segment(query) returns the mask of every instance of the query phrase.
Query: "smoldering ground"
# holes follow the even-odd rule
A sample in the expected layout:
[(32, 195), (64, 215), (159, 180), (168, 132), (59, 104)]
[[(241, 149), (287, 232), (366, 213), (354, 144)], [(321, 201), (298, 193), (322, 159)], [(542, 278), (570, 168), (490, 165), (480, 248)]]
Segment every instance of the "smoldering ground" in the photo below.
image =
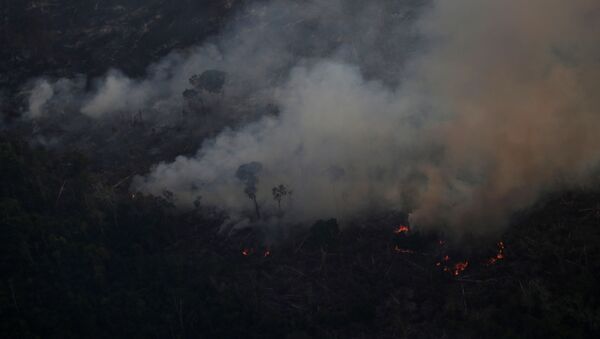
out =
[[(53, 112), (69, 103), (75, 113), (102, 120), (122, 112), (144, 111), (150, 121), (163, 123), (180, 117), (185, 104), (181, 94), (189, 85), (190, 76), (209, 69), (223, 70), (228, 75), (222, 96), (215, 99), (218, 115), (233, 115), (232, 121), (248, 114), (237, 105), (278, 106), (278, 114), (256, 113), (246, 125), (225, 129), (217, 136), (204, 141), (196, 154), (157, 164), (147, 174), (136, 178), (131, 189), (156, 194), (169, 190), (182, 208), (191, 207), (194, 201), (227, 209), (235, 222), (243, 222), (254, 208), (236, 174), (241, 165), (255, 162), (262, 164), (255, 189), (256, 203), (264, 211), (276, 211), (278, 204), (271, 195), (273, 187), (283, 184), (294, 192), (281, 204), (284, 214), (263, 213), (263, 217), (276, 214), (279, 223), (295, 224), (333, 216), (344, 222), (364, 213), (390, 209), (411, 211), (411, 222), (417, 228), (442, 230), (452, 233), (488, 234), (503, 229), (513, 212), (531, 205), (543, 192), (595, 182), (600, 151), (597, 147), (600, 118), (595, 90), (600, 82), (600, 4), (591, 0), (478, 1), (474, 0), (416, 2), (319, 0), (310, 2), (275, 1), (249, 6), (214, 43), (175, 53), (149, 68), (146, 79), (131, 79), (114, 70), (90, 86), (78, 86), (75, 80), (41, 80), (32, 87), (28, 115), (40, 121), (53, 118)], [(61, 82), (70, 81), (70, 90), (62, 90)], [(198, 121), (210, 121), (213, 117), (202, 116)]]

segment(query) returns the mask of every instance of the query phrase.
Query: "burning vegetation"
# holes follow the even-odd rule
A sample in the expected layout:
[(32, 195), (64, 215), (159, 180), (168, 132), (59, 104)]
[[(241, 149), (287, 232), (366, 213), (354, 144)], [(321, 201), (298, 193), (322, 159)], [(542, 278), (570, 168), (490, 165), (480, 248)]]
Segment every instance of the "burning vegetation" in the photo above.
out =
[[(470, 267), (471, 263), (468, 259), (458, 260), (452, 260), (450, 255), (443, 252), (447, 251), (446, 241), (442, 239), (435, 240), (431, 240), (437, 245), (437, 249), (433, 251), (443, 253), (439, 260), (435, 261), (434, 266), (447, 273), (452, 276), (457, 277), (461, 275)], [(418, 250), (407, 248), (411, 243), (416, 241), (415, 239), (420, 237), (418, 236), (410, 235), (410, 227), (402, 224), (396, 227), (393, 232), (396, 236), (396, 242), (401, 242), (404, 246), (397, 244), (393, 247), (395, 252), (401, 254), (420, 254), (426, 257), (431, 255), (429, 250), (426, 248), (419, 252)], [(497, 251), (494, 256), (485, 260), (485, 265), (492, 265), (505, 258), (505, 245), (503, 241), (497, 242)]]
[(401, 225), (397, 227), (397, 229), (393, 232), (396, 234), (406, 234), (408, 233), (410, 229), (409, 227), (404, 225)]
[[(600, 190), (598, 180), (600, 114), (598, 108), (600, 6), (593, 0), (418, 1), (361, 0), (193, 1), (139, 0), (43, 2), (1, 0), (0, 115), (0, 326), (3, 338), (92, 338), (96, 337), (221, 338), (596, 338), (600, 337)], [(458, 244), (453, 236), (463, 231), (476, 237)], [(405, 208), (410, 205), (411, 217), (386, 207)], [(494, 234), (496, 243), (477, 242)]]
[(436, 262), (435, 266), (439, 268), (444, 272), (446, 272), (456, 277), (462, 274), (469, 266), (469, 260), (459, 261), (453, 262), (449, 255), (444, 255), (441, 260)]
[(270, 249), (264, 249), (261, 253), (260, 251), (257, 253), (258, 252), (254, 249), (256, 248), (243, 248), (241, 251), (242, 256), (244, 256), (246, 257), (254, 255), (254, 254), (260, 254), (263, 258), (269, 257), (273, 254), (272, 253)]
[(505, 254), (504, 253), (505, 247), (504, 242), (501, 241), (497, 244), (498, 248), (496, 255), (488, 259), (487, 263), (490, 265), (496, 264), (499, 261), (504, 259), (505, 258)]
[(451, 273), (455, 276), (457, 276), (463, 272), (469, 266), (469, 262), (467, 261), (463, 261), (465, 262), (457, 262), (454, 266), (453, 270), (451, 270)]
[[(0, 142), (0, 164), (11, 164), (0, 178), (0, 204), (4, 207), (0, 222), (7, 237), (0, 237), (7, 254), (1, 269), (9, 278), (0, 288), (4, 296), (2, 326), (7, 337), (49, 336), (62, 338), (108, 336), (112, 333), (125, 333), (135, 327), (130, 336), (159, 337), (264, 338), (307, 337), (394, 337), (401, 333), (408, 337), (491, 337), (515, 337), (515, 329), (521, 337), (596, 337), (598, 326), (588, 315), (598, 310), (592, 301), (598, 298), (596, 274), (600, 262), (598, 218), (587, 210), (600, 202), (600, 194), (577, 194), (561, 196), (532, 211), (486, 252), (469, 253), (438, 235), (428, 236), (408, 227), (397, 233), (407, 216), (393, 214), (340, 229), (335, 220), (320, 221), (304, 232), (292, 234), (284, 241), (271, 245), (257, 228), (224, 236), (220, 228), (223, 216), (201, 207), (188, 213), (175, 212), (167, 194), (155, 197), (139, 194), (132, 200), (130, 191), (111, 189), (122, 177), (121, 173), (104, 183), (82, 166), (77, 157), (34, 156), (23, 144)], [(42, 327), (57, 320), (65, 327)], [(41, 180), (27, 181), (27, 172)], [(485, 265), (492, 256), (496, 265)]]

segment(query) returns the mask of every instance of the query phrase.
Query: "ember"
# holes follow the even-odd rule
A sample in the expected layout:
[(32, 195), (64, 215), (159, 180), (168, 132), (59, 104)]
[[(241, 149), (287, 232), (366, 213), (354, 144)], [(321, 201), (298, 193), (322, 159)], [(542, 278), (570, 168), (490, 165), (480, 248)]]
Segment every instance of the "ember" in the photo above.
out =
[(440, 260), (442, 261), (436, 262), (435, 266), (436, 265), (438, 267), (442, 267), (442, 265), (444, 266), (443, 269), (444, 272), (448, 272), (449, 270), (448, 266), (446, 264), (450, 259), (451, 258), (447, 255), (446, 255)]
[(443, 265), (443, 271), (452, 274), (453, 276), (457, 276), (461, 274), (469, 265), (469, 262), (467, 261), (462, 262), (460, 261), (453, 264), (450, 263), (450, 257), (446, 254), (442, 259), (442, 260), (435, 263), (436, 267), (442, 267)]
[(408, 233), (410, 229), (408, 228), (410, 227), (403, 225), (401, 225), (397, 227), (397, 229), (393, 232), (396, 234), (401, 234)]
[(505, 246), (503, 242), (502, 241), (497, 244), (498, 248), (498, 252), (497, 253), (495, 256), (488, 259), (487, 263), (490, 265), (496, 264), (499, 260), (503, 260), (505, 257), (504, 252)]
[(452, 272), (454, 276), (458, 276), (460, 274), (469, 266), (469, 262), (467, 261), (463, 262), (460, 262), (456, 263)]

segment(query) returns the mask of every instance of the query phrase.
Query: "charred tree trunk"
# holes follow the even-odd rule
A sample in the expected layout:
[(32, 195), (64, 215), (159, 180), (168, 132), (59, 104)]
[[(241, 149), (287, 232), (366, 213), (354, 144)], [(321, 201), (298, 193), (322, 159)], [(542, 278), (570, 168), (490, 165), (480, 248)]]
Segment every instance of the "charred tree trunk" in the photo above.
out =
[(255, 196), (251, 198), (254, 203), (255, 207), (256, 217), (257, 215), (257, 220), (260, 220), (261, 218), (260, 212), (259, 210), (259, 206), (257, 202), (256, 198)]

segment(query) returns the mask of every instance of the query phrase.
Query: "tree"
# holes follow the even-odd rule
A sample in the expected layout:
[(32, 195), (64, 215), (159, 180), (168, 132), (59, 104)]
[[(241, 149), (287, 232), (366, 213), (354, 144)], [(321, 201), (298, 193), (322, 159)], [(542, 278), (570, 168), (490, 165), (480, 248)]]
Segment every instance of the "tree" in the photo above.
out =
[(259, 181), (257, 175), (262, 169), (262, 164), (258, 162), (252, 162), (245, 164), (241, 165), (236, 172), (236, 177), (245, 184), (244, 192), (254, 203), (257, 219), (261, 219), (259, 208), (256, 197), (257, 189), (257, 185)]
[(293, 194), (292, 193), (292, 192), (289, 188), (282, 184), (272, 188), (272, 192), (273, 198), (278, 204), (278, 210), (281, 214), (281, 201), (285, 196)]

